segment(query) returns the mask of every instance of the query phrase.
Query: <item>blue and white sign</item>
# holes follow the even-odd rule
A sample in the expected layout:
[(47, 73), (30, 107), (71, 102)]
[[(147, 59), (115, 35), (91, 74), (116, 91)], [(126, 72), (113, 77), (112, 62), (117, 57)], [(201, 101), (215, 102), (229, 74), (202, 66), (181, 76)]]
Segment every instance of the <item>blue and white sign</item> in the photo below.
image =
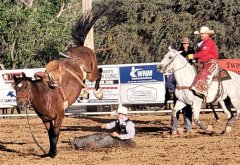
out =
[(1, 91), (0, 89), (1, 94), (0, 92), (0, 107), (6, 108), (10, 108), (16, 106), (16, 97), (15, 90), (13, 89), (2, 89)]
[(122, 104), (135, 104), (156, 103), (163, 103), (165, 100), (165, 83), (163, 74), (157, 72), (157, 64), (150, 63), (148, 64), (134, 64), (126, 66), (121, 66), (119, 67), (120, 73), (120, 96), (121, 100), (120, 100)]
[(151, 65), (147, 65), (141, 64), (143, 65), (132, 65), (128, 66), (120, 67), (120, 82), (121, 84), (126, 83), (139, 83), (154, 82), (163, 81), (163, 74), (162, 74), (158, 72), (157, 71), (156, 65), (150, 64)]

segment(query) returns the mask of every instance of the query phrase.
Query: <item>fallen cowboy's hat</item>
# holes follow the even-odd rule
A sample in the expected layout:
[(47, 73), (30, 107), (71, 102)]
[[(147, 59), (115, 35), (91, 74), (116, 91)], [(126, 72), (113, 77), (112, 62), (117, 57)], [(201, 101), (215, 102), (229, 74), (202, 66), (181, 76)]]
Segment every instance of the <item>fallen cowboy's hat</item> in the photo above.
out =
[(216, 33), (214, 31), (209, 29), (208, 27), (204, 26), (203, 25), (200, 29), (200, 31), (194, 31), (194, 34), (202, 34), (203, 33), (212, 34)]
[(117, 113), (127, 115), (128, 113), (128, 108), (127, 108), (123, 106), (119, 106), (117, 112)]

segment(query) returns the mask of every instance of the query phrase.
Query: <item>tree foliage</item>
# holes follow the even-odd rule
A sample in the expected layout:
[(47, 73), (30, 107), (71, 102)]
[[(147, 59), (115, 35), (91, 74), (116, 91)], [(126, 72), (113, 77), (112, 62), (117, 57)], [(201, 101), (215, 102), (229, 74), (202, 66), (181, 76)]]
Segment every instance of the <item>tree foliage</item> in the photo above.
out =
[[(81, 4), (73, 1), (68, 3), (67, 4), (64, 11), (60, 17), (56, 17), (60, 10), (63, 1), (51, 0), (53, 1), (42, 0), (34, 1), (34, 4), (32, 8), (27, 7), (27, 6), (19, 1), (13, 2), (5, 0), (0, 6), (0, 36), (0, 42), (2, 58), (3, 63), (8, 67), (12, 67), (16, 68), (23, 67), (41, 67), (45, 65), (47, 61), (59, 57), (59, 51), (64, 50), (64, 46), (65, 46), (69, 39), (70, 33), (70, 27), (72, 26), (72, 22), (80, 15)], [(76, 11), (71, 11), (73, 7)], [(76, 10), (78, 7), (78, 13)]]
[[(240, 52), (240, 37), (239, 33), (240, 13), (240, 5), (238, 0), (218, 0), (214, 1), (204, 0), (200, 1), (196, 0), (175, 0), (171, 1), (165, 0), (151, 0), (147, 1), (141, 0), (116, 0), (121, 4), (109, 18), (111, 23), (114, 22), (115, 26), (105, 23), (106, 19), (101, 21), (96, 29), (97, 36), (96, 40), (97, 47), (106, 47), (110, 45), (117, 45), (114, 50), (107, 52), (98, 52), (98, 57), (101, 57), (103, 63), (109, 64), (114, 63), (129, 63), (152, 62), (160, 61), (167, 49), (169, 45), (177, 49), (180, 45), (180, 41), (183, 36), (187, 36), (191, 39), (194, 46), (200, 41), (200, 36), (193, 35), (193, 31), (198, 30), (201, 26), (205, 25), (216, 31), (213, 37), (216, 42), (220, 52), (222, 52), (229, 58), (239, 58)], [(105, 24), (105, 31), (101, 31), (100, 28), (104, 28), (100, 24)]]
[[(183, 36), (187, 36), (192, 40), (192, 44), (195, 45), (201, 40), (199, 36), (193, 35), (193, 31), (197, 30), (204, 25), (208, 26), (215, 31), (213, 38), (216, 42), (220, 52), (222, 52), (229, 58), (239, 58), (240, 50), (240, 1), (238, 0), (174, 0), (171, 1), (167, 0), (131, 0), (97, 1), (95, 0), (93, 5), (108, 5), (109, 2), (116, 4), (107, 16), (98, 21), (94, 28), (94, 34), (95, 50), (100, 64), (135, 63), (158, 62), (166, 52), (169, 45), (175, 48), (180, 47), (180, 41)], [(81, 2), (78, 0), (34, 0), (33, 6), (29, 7), (18, 0), (0, 0), (0, 61), (8, 68), (20, 68), (43, 67), (48, 61), (59, 57), (59, 52), (63, 52), (65, 48), (70, 41), (70, 32), (75, 20), (81, 15)], [(64, 10), (61, 10), (62, 6)]]

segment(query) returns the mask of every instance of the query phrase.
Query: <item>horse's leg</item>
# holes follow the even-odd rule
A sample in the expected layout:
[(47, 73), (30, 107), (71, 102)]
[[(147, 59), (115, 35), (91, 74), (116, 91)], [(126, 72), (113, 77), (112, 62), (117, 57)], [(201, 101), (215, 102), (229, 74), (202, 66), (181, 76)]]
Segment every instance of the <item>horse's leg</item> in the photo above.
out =
[(54, 121), (54, 126), (51, 121), (51, 126), (50, 131), (51, 129), (50, 136), (51, 134), (50, 139), (51, 137), (50, 142), (50, 150), (48, 154), (49, 156), (53, 158), (54, 157), (57, 155), (57, 144), (59, 137), (60, 131), (60, 127), (61, 127), (64, 116), (64, 112), (63, 114), (59, 114), (55, 120)]
[(179, 125), (177, 117), (177, 112), (179, 111), (186, 106), (186, 104), (178, 100), (177, 101), (172, 111), (171, 127), (171, 131), (173, 135), (176, 131), (180, 134), (183, 132)]
[(236, 96), (234, 97), (229, 98), (231, 99), (231, 102), (236, 111), (235, 119), (236, 118), (237, 119), (239, 117), (240, 113), (240, 108), (239, 95), (238, 97)]
[(204, 101), (200, 98), (199, 97), (195, 97), (193, 104), (194, 121), (195, 125), (196, 124), (202, 129), (206, 131), (208, 127), (203, 123), (201, 122), (199, 118), (201, 107), (202, 101)]
[[(89, 94), (86, 88), (82, 88), (80, 92), (80, 96), (84, 99), (89, 99)], [(85, 81), (87, 80), (83, 80), (84, 85), (85, 83)]]
[(184, 121), (186, 130), (186, 132), (188, 132), (192, 130), (192, 109), (190, 105), (188, 105), (182, 109), (184, 117)]
[(54, 158), (56, 156), (57, 152), (57, 143), (59, 136), (60, 129), (63, 119), (62, 115), (58, 115), (58, 117), (54, 120), (54, 124), (53, 125), (53, 121), (43, 121), (44, 124), (48, 132), (49, 141), (50, 145), (50, 148), (48, 154), (45, 156), (51, 156), (49, 157)]
[(52, 134), (52, 130), (53, 126), (52, 121), (43, 121), (44, 124), (48, 132), (49, 142), (50, 147), (49, 152), (46, 156), (50, 156), (50, 154), (49, 154), (52, 149), (52, 145), (53, 147), (51, 138)]
[[(238, 98), (239, 100), (239, 98), (235, 96), (236, 97), (230, 97), (231, 101), (231, 102), (233, 106), (236, 110), (237, 114), (234, 116), (232, 112), (229, 104), (227, 105), (228, 107), (228, 109), (225, 105), (223, 101), (223, 106), (221, 103), (221, 105), (224, 111), (227, 115), (228, 117), (228, 121), (225, 129), (223, 133), (230, 133), (231, 131), (231, 129), (235, 120), (237, 119), (239, 114), (240, 114), (240, 106)], [(225, 107), (226, 110), (224, 110)]]
[(210, 103), (210, 106), (213, 112), (214, 116), (217, 122), (219, 119), (219, 118), (212, 103)]
[(100, 83), (102, 75), (102, 68), (99, 68), (98, 71), (98, 77), (95, 84), (95, 88), (97, 91), (100, 87)]
[(102, 99), (103, 97), (103, 93), (100, 87), (100, 83), (102, 75), (103, 70), (101, 69), (103, 68), (99, 68), (98, 71), (98, 76), (97, 74), (98, 79), (97, 77), (95, 84), (95, 88), (94, 95), (97, 97), (95, 98)]
[(219, 101), (220, 104), (225, 114), (227, 115), (228, 121), (226, 125), (226, 127), (223, 133), (230, 133), (231, 132), (231, 128), (235, 120), (235, 118), (233, 114), (230, 109), (227, 108), (224, 101)]

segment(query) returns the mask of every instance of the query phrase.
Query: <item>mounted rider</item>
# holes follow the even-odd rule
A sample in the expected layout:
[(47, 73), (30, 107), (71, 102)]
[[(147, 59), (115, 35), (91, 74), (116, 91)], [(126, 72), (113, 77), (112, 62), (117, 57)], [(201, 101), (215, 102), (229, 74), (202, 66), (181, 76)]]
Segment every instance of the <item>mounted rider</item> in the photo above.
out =
[(218, 64), (216, 59), (218, 59), (218, 51), (217, 47), (215, 43), (211, 38), (211, 34), (214, 34), (214, 31), (205, 26), (201, 26), (200, 31), (195, 31), (194, 34), (200, 34), (200, 36), (202, 40), (200, 47), (200, 49), (198, 53), (192, 55), (188, 55), (188, 59), (192, 59), (196, 58), (203, 66), (202, 67), (195, 78), (191, 87), (191, 89), (196, 94), (202, 96), (202, 97), (207, 96), (208, 89), (212, 81), (213, 77), (216, 73), (218, 69)]

